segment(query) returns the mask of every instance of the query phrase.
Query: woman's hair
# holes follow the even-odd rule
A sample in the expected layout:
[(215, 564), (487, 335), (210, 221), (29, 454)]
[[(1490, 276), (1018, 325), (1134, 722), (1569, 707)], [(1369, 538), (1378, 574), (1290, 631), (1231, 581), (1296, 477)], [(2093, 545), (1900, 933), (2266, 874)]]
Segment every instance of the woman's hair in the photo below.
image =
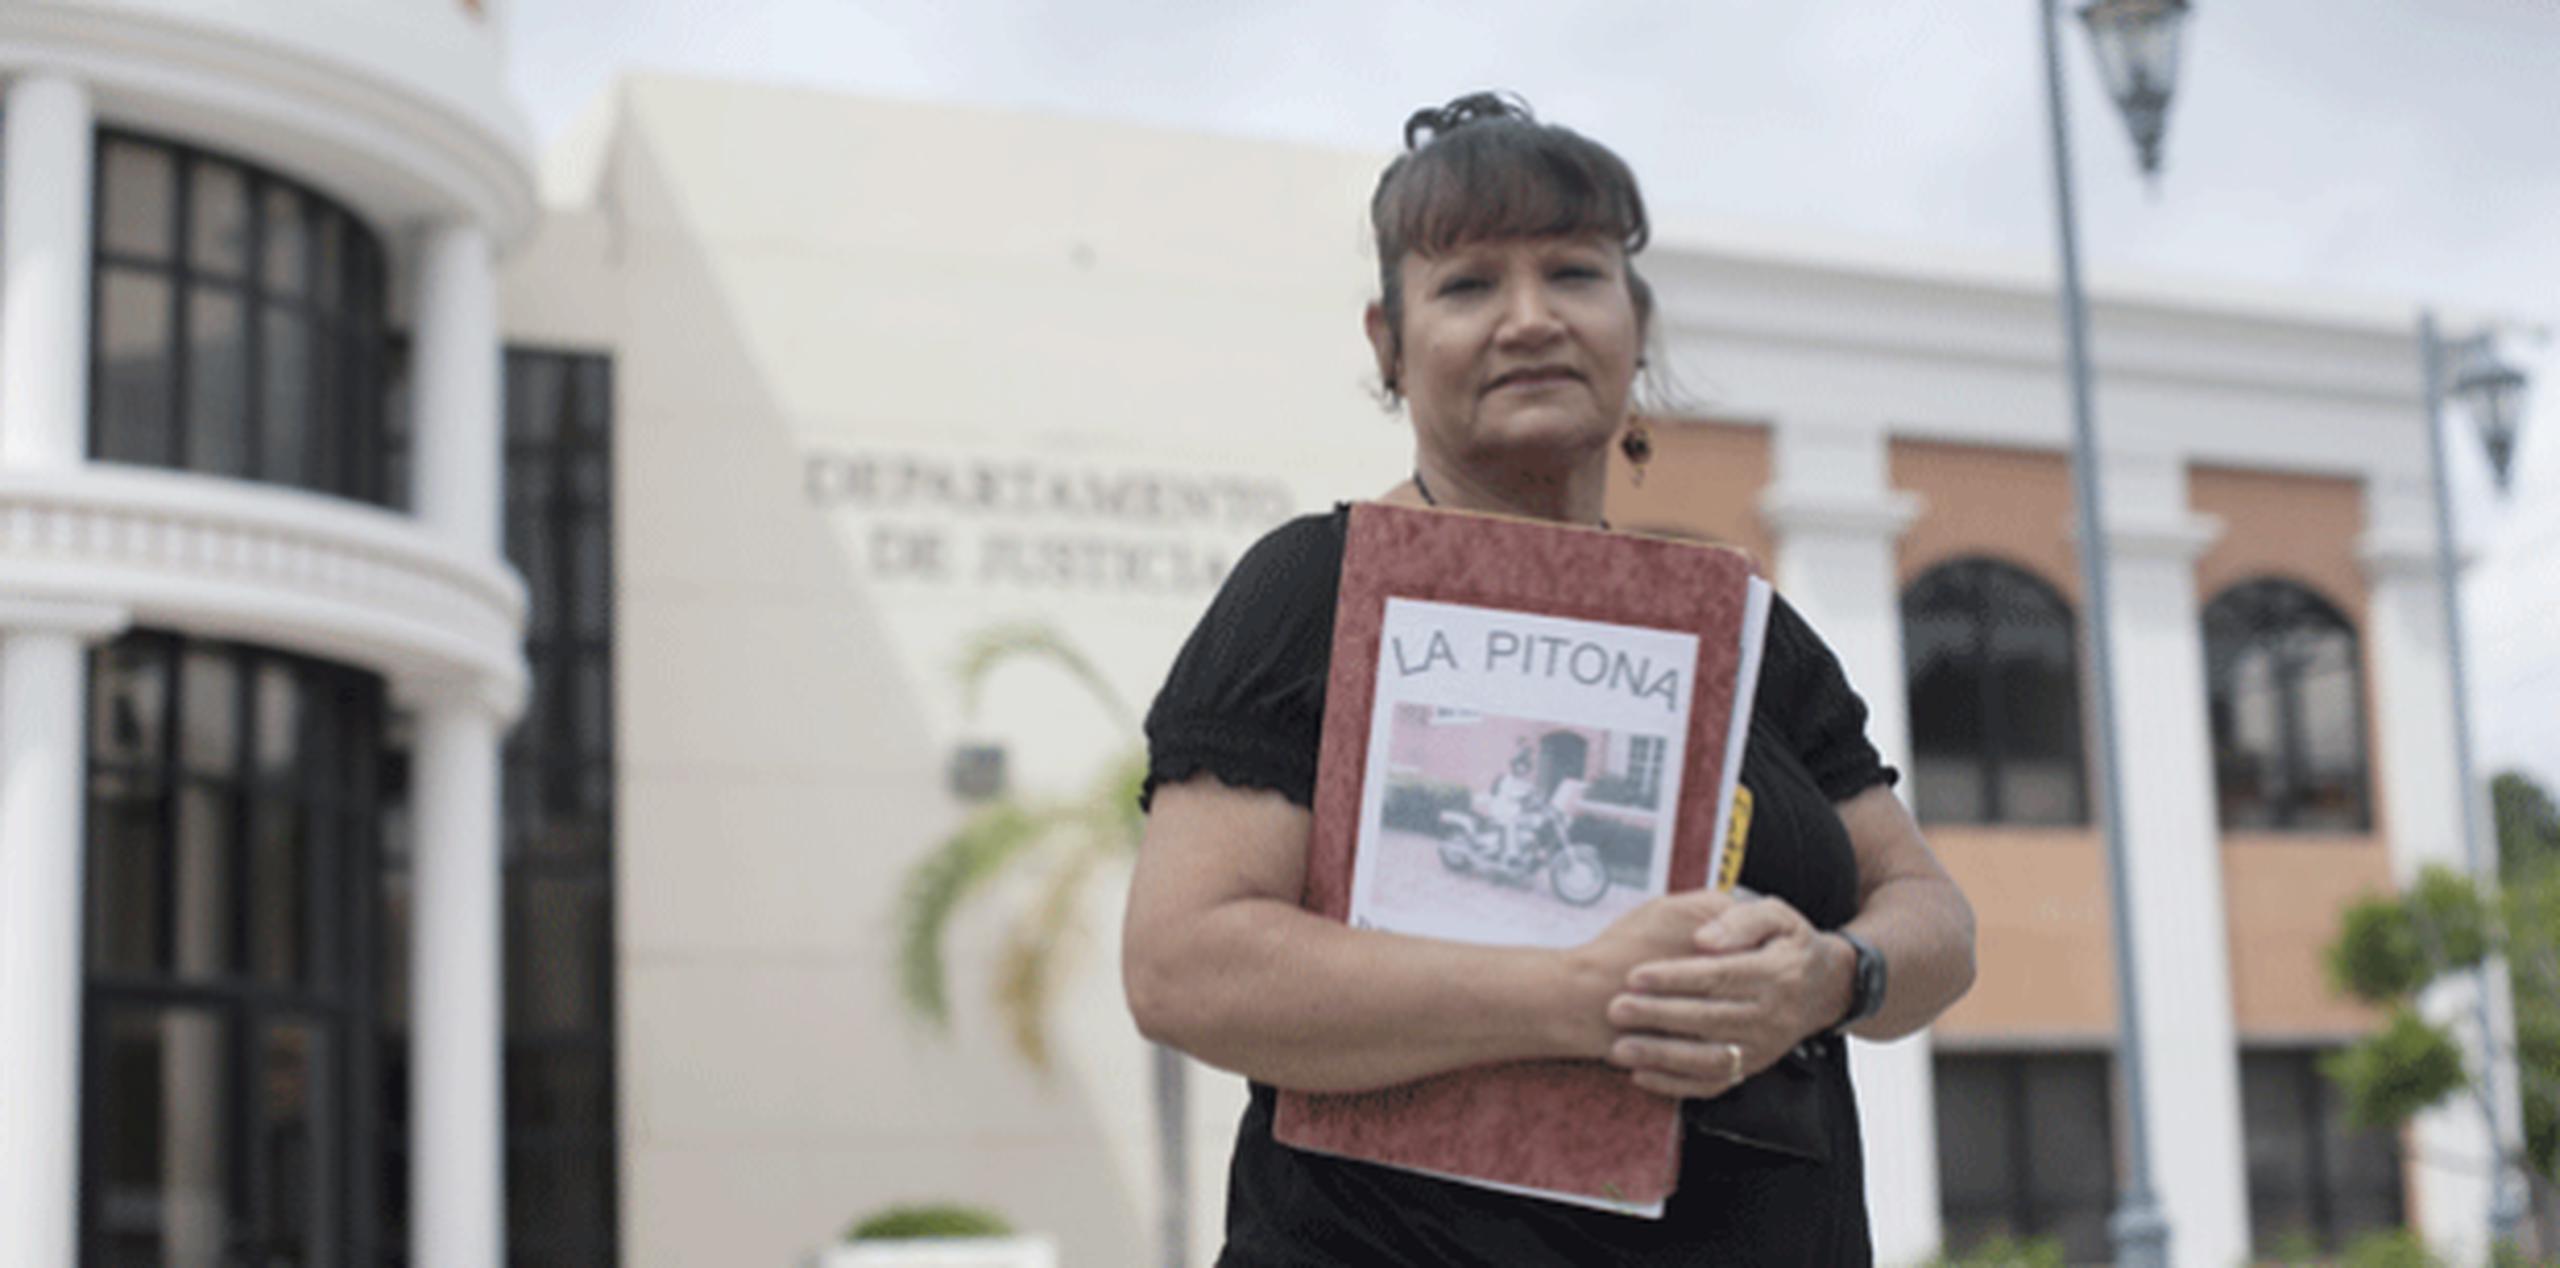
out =
[(1601, 235), (1621, 244), (1628, 259), (1626, 275), (1641, 327), (1649, 329), (1653, 305), (1650, 287), (1633, 268), (1632, 258), (1649, 240), (1649, 224), (1636, 180), (1627, 165), (1611, 150), (1562, 126), (1539, 121), (1519, 97), (1479, 91), (1412, 114), (1404, 126), (1405, 151), (1384, 168), (1372, 199), (1371, 214), (1377, 247), (1383, 312), (1399, 344), (1403, 304), (1399, 265), (1408, 252), (1436, 255), (1467, 243), (1508, 238)]

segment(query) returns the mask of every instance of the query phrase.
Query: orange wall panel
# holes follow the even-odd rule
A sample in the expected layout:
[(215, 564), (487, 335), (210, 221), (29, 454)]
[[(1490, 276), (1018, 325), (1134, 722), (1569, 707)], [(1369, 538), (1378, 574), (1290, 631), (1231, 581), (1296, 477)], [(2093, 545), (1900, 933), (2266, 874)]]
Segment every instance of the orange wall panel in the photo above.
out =
[(2365, 519), (2360, 486), (2347, 479), (2194, 466), (2189, 472), (2190, 508), (2220, 518), (2226, 529), (2221, 537), (2198, 561), (2197, 580), (2199, 605), (2234, 583), (2274, 575), (2307, 585), (2339, 608), (2360, 630), (2364, 624), (2368, 585), (2356, 550)]
[(2110, 914), (2102, 855), (2094, 831), (1935, 824), (1927, 829), (1928, 840), (1973, 905), (1977, 919), (1977, 980), (1968, 995), (1938, 1021), (1935, 1033), (1948, 1039), (2066, 1039), (2110, 1036), (2115, 1027)]
[(2341, 912), (2358, 898), (2392, 891), (2388, 854), (2366, 838), (2263, 833), (2226, 836), (2222, 859), (2234, 1005), (2238, 1029), (2244, 1038), (2287, 1039), (2358, 1034), (2378, 1023), (2377, 1014), (2331, 988), (2324, 965), (2324, 949), (2337, 936)]
[(1890, 481), (1895, 488), (1918, 494), (1925, 504), (1921, 515), (1904, 535), (1899, 557), (1900, 576), (1906, 585), (1928, 569), (1952, 559), (1972, 555), (1990, 556), (2034, 572), (2077, 608), (2081, 594), (2075, 552), (2069, 529), (2073, 500), (2068, 463), (2061, 454), (1897, 439), (1890, 446)]

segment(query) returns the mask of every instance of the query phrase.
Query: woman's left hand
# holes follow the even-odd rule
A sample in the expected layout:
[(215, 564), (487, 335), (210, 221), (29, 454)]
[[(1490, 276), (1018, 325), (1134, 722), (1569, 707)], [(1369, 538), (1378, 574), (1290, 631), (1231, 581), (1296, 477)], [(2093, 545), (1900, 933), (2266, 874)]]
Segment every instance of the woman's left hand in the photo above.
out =
[(1628, 974), (1627, 991), (1610, 1002), (1607, 1017), (1621, 1033), (1609, 1052), (1609, 1062), (1630, 1071), (1637, 1087), (1673, 1097), (1716, 1097), (1779, 1060), (1806, 1037), (1829, 1027), (1846, 1013), (1852, 992), (1854, 954), (1843, 940), (1819, 935), (1803, 915), (1782, 899), (1764, 896), (1735, 905), (1696, 931), (1697, 955), (1640, 964)]

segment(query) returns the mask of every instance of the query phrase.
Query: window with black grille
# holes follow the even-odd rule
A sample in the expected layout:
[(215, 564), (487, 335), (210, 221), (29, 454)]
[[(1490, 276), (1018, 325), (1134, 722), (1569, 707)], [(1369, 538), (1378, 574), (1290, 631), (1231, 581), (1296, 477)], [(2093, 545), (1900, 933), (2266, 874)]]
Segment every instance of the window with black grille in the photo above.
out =
[(376, 1262), (372, 928), (382, 683), (363, 671), (255, 647), (137, 631), (92, 653), (87, 762), (87, 856), (80, 1225), (82, 1263), (307, 1265)]
[[(505, 358), (505, 543), (509, 560), (527, 581), (529, 605), (525, 650), (532, 675), (527, 710), (505, 742), (502, 786), (505, 1128), (508, 1257), (511, 1268), (593, 1268), (618, 1262), (611, 895), (614, 830), (613, 641), (610, 360), (600, 356), (510, 348)], [(389, 1262), (406, 1262), (410, 1125), (407, 1112), (409, 886), (405, 762), (395, 743), (383, 882), (386, 1052), (384, 1098), (390, 1108), (384, 1201), (397, 1237)], [(394, 431), (394, 470), (406, 445)]]
[(2305, 1251), (2335, 1254), (2359, 1234), (2400, 1226), (2404, 1215), (2404, 1187), (2397, 1139), (2391, 1131), (2355, 1129), (2347, 1123), (2341, 1095), (2318, 1070), (2323, 1049), (2255, 1049), (2242, 1053), (2241, 1075), (2253, 1247), (2263, 1257), (2309, 1258)]
[(2111, 1256), (2106, 1224), (2117, 1199), (2110, 1062), (2104, 1055), (2075, 1053), (1999, 1054), (1941, 1054), (1934, 1061), (1941, 1209), (1946, 1247), (1958, 1255), (1996, 1238), (2056, 1240), (2071, 1263), (2103, 1262)]
[(2088, 821), (2074, 615), (2054, 589), (2021, 568), (1986, 558), (1967, 558), (1931, 568), (1905, 591), (1902, 602), (1916, 814), (1923, 822), (2070, 825)]
[(2258, 579), (2228, 588), (2206, 605), (2203, 621), (2219, 818), (2223, 829), (2362, 831), (2370, 827), (2361, 659), (2355, 629), (2338, 610), (2308, 588), (2282, 579)]
[(176, 469), (281, 485), (377, 503), (386, 497), (381, 460), (384, 257), (378, 240), (360, 219), (332, 200), (275, 173), (192, 147), (105, 130), (97, 148), (90, 445), (99, 461)]

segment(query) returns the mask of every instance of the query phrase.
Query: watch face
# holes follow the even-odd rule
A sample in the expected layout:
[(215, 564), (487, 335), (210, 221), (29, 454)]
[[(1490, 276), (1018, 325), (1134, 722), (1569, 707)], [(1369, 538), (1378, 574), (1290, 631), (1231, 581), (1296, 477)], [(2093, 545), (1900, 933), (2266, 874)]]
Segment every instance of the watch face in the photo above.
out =
[(1843, 934), (1856, 951), (1854, 999), (1849, 1020), (1856, 1021), (1872, 1015), (1880, 1009), (1886, 988), (1886, 964), (1879, 951), (1863, 938)]

